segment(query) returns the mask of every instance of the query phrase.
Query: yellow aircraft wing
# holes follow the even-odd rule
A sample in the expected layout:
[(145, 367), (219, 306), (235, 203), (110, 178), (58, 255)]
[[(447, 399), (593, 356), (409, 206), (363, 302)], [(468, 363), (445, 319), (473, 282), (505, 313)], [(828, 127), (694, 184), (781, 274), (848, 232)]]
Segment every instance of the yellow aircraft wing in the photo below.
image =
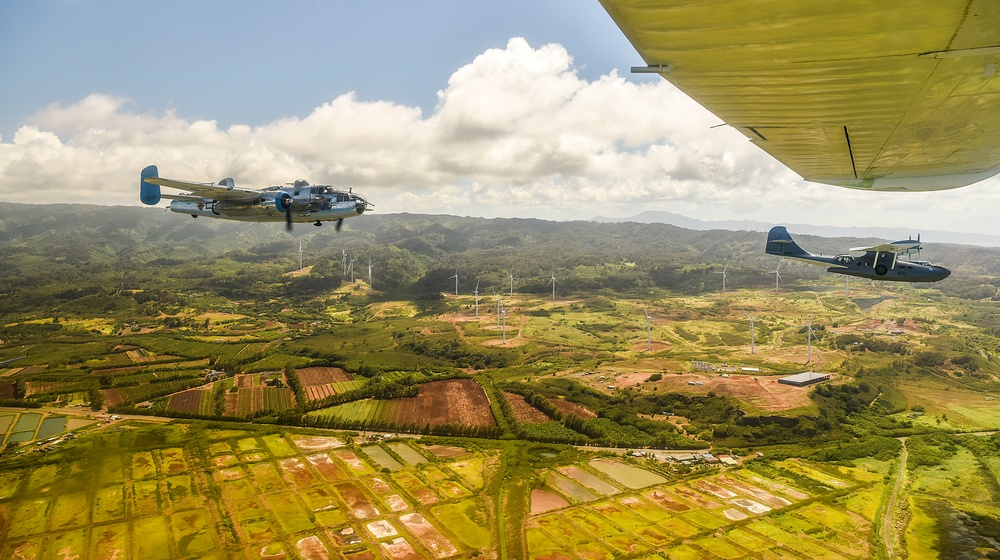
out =
[(599, 0), (649, 66), (636, 70), (657, 72), (806, 180), (860, 189), (881, 190), (939, 190), (967, 185), (1000, 173), (1000, 3), (995, 0), (855, 0), (849, 3), (808, 0)]

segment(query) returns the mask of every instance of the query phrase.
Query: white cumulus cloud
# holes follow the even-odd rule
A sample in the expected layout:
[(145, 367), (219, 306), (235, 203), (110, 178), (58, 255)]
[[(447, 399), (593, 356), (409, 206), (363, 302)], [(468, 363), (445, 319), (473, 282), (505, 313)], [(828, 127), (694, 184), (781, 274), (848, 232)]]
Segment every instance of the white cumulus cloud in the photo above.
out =
[(959, 209), (968, 200), (967, 215), (951, 229), (982, 230), (991, 226), (986, 208), (997, 202), (996, 188), (970, 187), (959, 194), (871, 194), (806, 183), (729, 127), (712, 128), (721, 122), (665, 81), (636, 84), (613, 72), (590, 82), (578, 76), (569, 52), (555, 43), (534, 48), (523, 39), (513, 37), (503, 49), (490, 49), (453, 73), (431, 114), (389, 100), (360, 102), (352, 92), (339, 95), (308, 113), (259, 125), (243, 124), (222, 128), (213, 120), (185, 120), (169, 109), (159, 114), (136, 113), (126, 99), (98, 92), (70, 105), (54, 105), (41, 109), (8, 141), (0, 140), (0, 198), (13, 203), (88, 203), (138, 205), (138, 170), (155, 163), (165, 177), (205, 182), (232, 176), (241, 187), (262, 187), (301, 179), (355, 188), (375, 203), (379, 212), (418, 212), (492, 216), (523, 216), (563, 219), (631, 215), (644, 210), (674, 210), (707, 220), (739, 216), (764, 220), (854, 224), (906, 225), (906, 220), (929, 215), (927, 228), (947, 229), (948, 216), (926, 211), (928, 205)]

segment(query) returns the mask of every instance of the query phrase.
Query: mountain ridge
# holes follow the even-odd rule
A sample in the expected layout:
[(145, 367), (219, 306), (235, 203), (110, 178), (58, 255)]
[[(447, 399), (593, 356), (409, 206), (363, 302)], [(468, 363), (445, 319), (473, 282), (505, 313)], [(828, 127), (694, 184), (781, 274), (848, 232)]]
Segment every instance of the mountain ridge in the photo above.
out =
[(909, 232), (903, 228), (885, 227), (853, 227), (790, 223), (774, 224), (752, 220), (701, 220), (666, 211), (645, 211), (630, 217), (616, 218), (596, 216), (591, 220), (603, 223), (621, 223), (625, 222), (648, 223), (662, 223), (697, 231), (717, 230), (766, 232), (775, 225), (784, 225), (791, 233), (795, 233), (823, 237), (870, 237), (891, 240), (912, 238), (919, 234), (922, 240), (938, 243), (949, 243), (990, 247), (1000, 247), (1000, 235), (994, 235), (922, 229), (918, 228)]

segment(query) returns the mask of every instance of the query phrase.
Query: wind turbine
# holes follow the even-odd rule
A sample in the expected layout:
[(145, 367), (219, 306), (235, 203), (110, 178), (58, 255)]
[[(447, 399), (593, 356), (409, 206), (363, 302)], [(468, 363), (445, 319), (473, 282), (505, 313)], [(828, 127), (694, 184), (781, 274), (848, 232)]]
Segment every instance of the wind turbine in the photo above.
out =
[(302, 241), (300, 238), (299, 243), (299, 252), (298, 250), (299, 258), (299, 270), (301, 271), (303, 267), (303, 261), (302, 263), (303, 257)]
[(476, 287), (474, 291), (475, 299), (475, 309), (476, 317), (478, 320), (479, 316), (479, 291), (478, 289), (479, 285), (479, 281), (477, 278), (477, 282)]
[(354, 281), (354, 274), (353, 265), (354, 261), (353, 256), (353, 254), (350, 258), (348, 266), (348, 271), (350, 274), (351, 282), (353, 285)]
[(651, 317), (648, 313), (646, 307), (644, 307), (644, 313), (646, 321), (647, 333), (647, 351), (651, 351)]
[(493, 293), (495, 300), (495, 304), (497, 321), (497, 325), (498, 329), (501, 326), (500, 323), (501, 297), (494, 289)]
[(343, 276), (345, 276), (346, 278), (347, 272), (347, 257), (346, 250), (342, 250), (342, 262)]
[(454, 278), (455, 280), (455, 294), (457, 297), (458, 293), (458, 277), (457, 270), (456, 268), (456, 273), (452, 276), (448, 278), (450, 279)]
[(511, 268), (509, 272), (510, 290), (509, 295), (513, 297), (513, 283), (514, 279), (513, 274), (513, 268)]
[(781, 280), (779, 269), (780, 269), (781, 260), (780, 257), (775, 270), (768, 272), (775, 275), (775, 293), (778, 294), (778, 285)]
[(807, 338), (807, 364), (811, 362), (811, 341), (813, 332), (811, 326), (811, 315), (810, 315), (807, 322), (807, 333), (808, 331)]
[(750, 315), (746, 311), (741, 309), (750, 321), (751, 346), (751, 354), (755, 354), (755, 339), (754, 322), (756, 318)]
[(506, 307), (501, 307), (501, 313), (503, 322), (502, 331), (502, 343), (506, 346), (506, 329), (507, 311)]
[(727, 271), (729, 263), (727, 262), (724, 267), (725, 268), (721, 271), (717, 271), (716, 273), (721, 274), (723, 283), (722, 289), (722, 293), (725, 293), (726, 289), (727, 277)]
[(554, 276), (554, 272), (553, 272), (549, 283), (552, 285), (552, 301), (555, 301), (555, 287), (558, 282)]
[(368, 273), (368, 278), (369, 290), (373, 292), (372, 279), (372, 270), (373, 262), (372, 264), (371, 254), (369, 254)]

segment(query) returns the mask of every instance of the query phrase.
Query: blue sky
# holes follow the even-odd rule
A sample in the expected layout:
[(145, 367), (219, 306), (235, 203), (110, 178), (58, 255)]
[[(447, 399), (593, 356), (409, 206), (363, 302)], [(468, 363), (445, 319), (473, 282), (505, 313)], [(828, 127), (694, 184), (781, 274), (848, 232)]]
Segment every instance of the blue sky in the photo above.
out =
[[(131, 110), (142, 112), (174, 108), (181, 117), (215, 119), (221, 124), (262, 124), (287, 115), (303, 115), (341, 93), (356, 91), (360, 100), (389, 100), (431, 111), (452, 72), (490, 48), (503, 47), (511, 37), (522, 36), (532, 45), (562, 43), (578, 61), (580, 75), (592, 79), (616, 69), (623, 73), (641, 60), (597, 1), (563, 0), (484, 2), (454, 1), (363, 1), (297, 0), (282, 2), (221, 0), (156, 2), (140, 0), (36, 0), (0, 2), (0, 53), (0, 72), (9, 86), (0, 88), (0, 134), (6, 139), (36, 111), (51, 103), (71, 104), (94, 92), (128, 97)], [(634, 80), (657, 81), (659, 77), (639, 76)]]
[(657, 75), (629, 75), (628, 68), (642, 61), (597, 0), (471, 1), (261, 1), (11, 0), (0, 4), (0, 201), (31, 203), (84, 203), (137, 205), (138, 170), (153, 162), (165, 177), (202, 182), (234, 177), (239, 186), (262, 187), (300, 179), (352, 187), (375, 203), (378, 211), (559, 219), (632, 216), (646, 210), (670, 211), (705, 220), (750, 219), (773, 223), (807, 223), (995, 233), (994, 209), (1000, 206), (1000, 179), (937, 193), (867, 193), (808, 183), (751, 144)]

